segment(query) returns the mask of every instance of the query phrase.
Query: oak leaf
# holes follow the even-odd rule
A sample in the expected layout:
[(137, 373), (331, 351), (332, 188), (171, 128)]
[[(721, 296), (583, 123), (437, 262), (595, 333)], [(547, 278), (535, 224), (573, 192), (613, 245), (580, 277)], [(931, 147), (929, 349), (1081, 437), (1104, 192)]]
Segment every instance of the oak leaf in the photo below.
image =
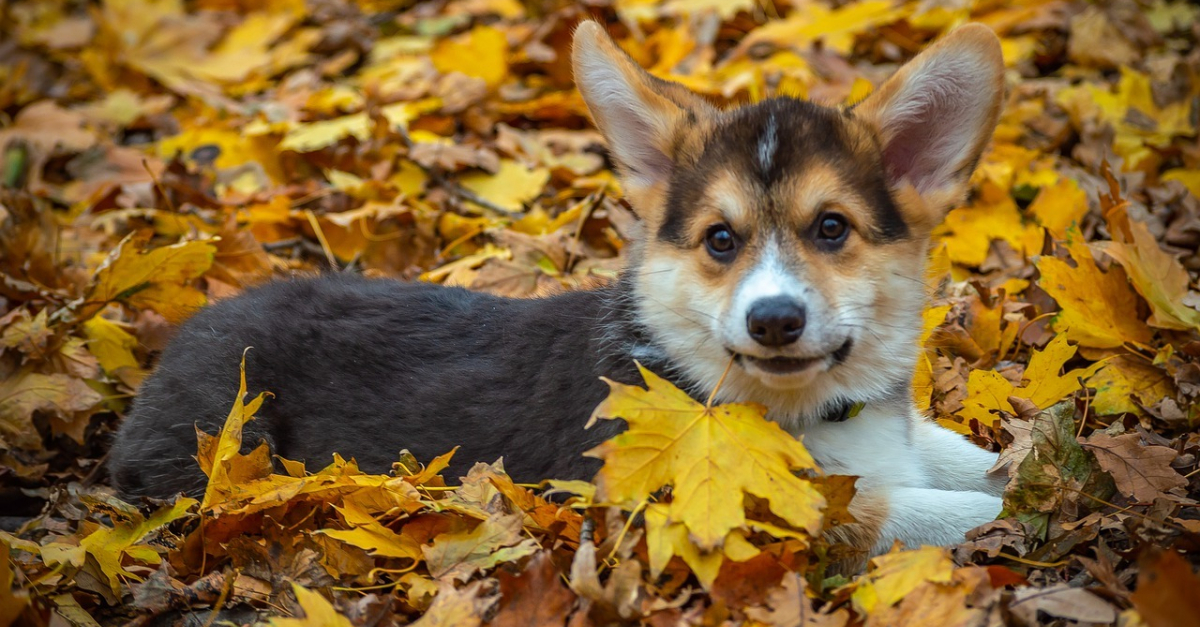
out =
[(639, 364), (647, 389), (606, 380), (611, 389), (609, 395), (595, 410), (589, 425), (598, 419), (625, 419), (629, 429), (585, 454), (606, 462), (596, 478), (598, 499), (633, 507), (667, 484), (673, 487), (673, 499), (668, 508), (669, 522), (685, 524), (690, 537), (703, 552), (720, 547), (730, 532), (747, 524), (741, 496), (748, 493), (767, 500), (772, 512), (794, 527), (815, 535), (820, 528), (825, 500), (810, 482), (795, 475), (794, 470), (816, 470), (816, 465), (802, 443), (765, 418), (766, 408), (756, 404), (734, 404), (706, 407)]
[(1098, 431), (1079, 443), (1094, 455), (1101, 468), (1112, 476), (1118, 490), (1123, 494), (1141, 502), (1152, 502), (1163, 491), (1187, 486), (1189, 482), (1169, 465), (1178, 456), (1175, 450), (1169, 447), (1141, 443), (1141, 436), (1135, 433), (1126, 434), (1114, 437)]
[(1074, 403), (1069, 400), (1035, 414), (1030, 435), (1030, 446), (1023, 458), (1017, 461), (1017, 472), (1008, 485), (1003, 498), (1005, 515), (1019, 515), (1027, 522), (1032, 522), (1043, 531), (1048, 520), (1047, 514), (1062, 512), (1065, 504), (1081, 503), (1085, 507), (1094, 507), (1113, 493), (1112, 479), (1102, 471), (1091, 454), (1080, 446), (1075, 437)]

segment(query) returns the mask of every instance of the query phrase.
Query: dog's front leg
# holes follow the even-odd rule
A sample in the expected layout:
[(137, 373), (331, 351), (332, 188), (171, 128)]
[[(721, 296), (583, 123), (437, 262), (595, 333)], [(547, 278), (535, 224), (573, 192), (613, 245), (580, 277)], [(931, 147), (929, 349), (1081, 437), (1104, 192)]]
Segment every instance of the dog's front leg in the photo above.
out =
[(852, 563), (838, 565), (837, 570), (844, 572), (855, 572), (865, 566), (865, 558), (887, 552), (897, 539), (910, 549), (926, 545), (943, 546), (962, 542), (967, 531), (995, 519), (1002, 509), (1001, 498), (980, 492), (889, 486), (885, 487), (866, 487), (857, 493), (849, 508), (857, 522), (832, 529), (829, 533), (830, 540), (847, 544), (856, 549), (860, 559)]
[(947, 490), (982, 492), (996, 497), (1003, 493), (1007, 477), (1002, 473), (989, 474), (988, 470), (996, 463), (998, 455), (977, 447), (962, 435), (941, 427), (914, 412), (912, 419), (912, 443), (917, 450), (927, 474), (929, 487)]

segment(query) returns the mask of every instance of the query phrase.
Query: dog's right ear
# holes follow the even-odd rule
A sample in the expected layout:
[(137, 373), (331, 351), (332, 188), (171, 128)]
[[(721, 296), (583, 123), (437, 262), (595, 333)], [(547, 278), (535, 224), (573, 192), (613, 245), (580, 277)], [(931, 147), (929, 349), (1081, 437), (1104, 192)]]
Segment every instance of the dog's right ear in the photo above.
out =
[(711, 105), (681, 85), (656, 78), (645, 71), (621, 50), (598, 23), (587, 19), (578, 26), (574, 36), (572, 58), (575, 82), (597, 125), (607, 141), (621, 173), (626, 195), (638, 210), (645, 210), (651, 196), (664, 191), (671, 175), (682, 130), (698, 125), (701, 118), (716, 113)]

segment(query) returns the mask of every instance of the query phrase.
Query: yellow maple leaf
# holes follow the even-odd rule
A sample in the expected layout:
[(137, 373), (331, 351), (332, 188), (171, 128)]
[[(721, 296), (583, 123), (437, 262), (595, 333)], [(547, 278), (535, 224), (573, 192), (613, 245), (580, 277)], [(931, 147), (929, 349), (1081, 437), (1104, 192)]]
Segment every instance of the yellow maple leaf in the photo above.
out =
[[(331, 119), (296, 125), (288, 129), (278, 146), (279, 150), (292, 150), (298, 152), (310, 152), (322, 149), (348, 137), (355, 137), (361, 141), (369, 138), (375, 123), (365, 111)], [(439, 98), (430, 98), (418, 101), (396, 103), (380, 108), (380, 114), (393, 127), (406, 127), (411, 120), (423, 113), (436, 109), (442, 105)], [(257, 129), (246, 129), (252, 135), (261, 130)]]
[(23, 612), (30, 602), (30, 595), (28, 590), (24, 590), (17, 586), (12, 567), (13, 563), (10, 557), (10, 548), (8, 543), (0, 540), (0, 625), (12, 625)]
[(506, 38), (503, 32), (493, 27), (481, 25), (476, 27), (466, 34), (453, 39), (445, 39), (438, 41), (429, 55), (437, 70), (442, 73), (459, 72), (466, 75), (483, 79), (490, 88), (499, 85), (508, 73), (507, 52), (508, 47)]
[(816, 469), (815, 463), (802, 444), (765, 417), (766, 408), (756, 404), (733, 404), (710, 407), (698, 403), (681, 390), (639, 365), (647, 389), (606, 380), (612, 391), (596, 409), (591, 420), (623, 418), (629, 426), (626, 431), (586, 453), (606, 462), (596, 478), (598, 499), (633, 507), (667, 484), (673, 485), (673, 500), (668, 509), (669, 521), (683, 523), (700, 549), (708, 552), (722, 545), (730, 531), (746, 525), (742, 494), (752, 494), (768, 501), (771, 512), (812, 536), (819, 532), (825, 500), (810, 482), (793, 474), (794, 469)]
[(913, 550), (894, 551), (872, 559), (873, 569), (857, 581), (851, 599), (856, 608), (868, 615), (891, 606), (925, 582), (949, 583), (953, 575), (954, 565), (945, 548), (928, 546)]
[(239, 129), (220, 128), (209, 123), (185, 127), (180, 133), (163, 139), (155, 147), (156, 154), (162, 159), (171, 159), (178, 155), (187, 163), (196, 164), (205, 159), (211, 159), (212, 166), (221, 169), (235, 168), (252, 163), (260, 164), (270, 180), (279, 183), (287, 180), (276, 153), (277, 138), (267, 136), (244, 133)]
[(137, 339), (118, 324), (98, 316), (86, 321), (83, 325), (84, 332), (88, 340), (87, 345), (89, 350), (97, 359), (107, 373), (113, 373), (123, 368), (138, 368), (138, 362), (132, 351), (137, 345)]
[(245, 368), (245, 352), (243, 352), (240, 368), (240, 380), (239, 389), (229, 414), (219, 435), (209, 448), (205, 446), (205, 439), (201, 437), (201, 452), (199, 456), (201, 467), (209, 479), (200, 509), (206, 510), (229, 499), (231, 494), (237, 493), (241, 484), (250, 479), (264, 477), (271, 473), (271, 463), (265, 442), (249, 455), (241, 455), (242, 434), (245, 423), (251, 421), (261, 405), (267, 392), (261, 393), (248, 404), (244, 402), (247, 391)]
[(203, 274), (211, 266), (216, 250), (212, 243), (205, 241), (190, 241), (148, 250), (140, 249), (144, 242), (131, 234), (119, 243), (97, 270), (84, 304), (79, 313), (80, 318), (87, 319), (111, 302), (120, 301), (135, 307), (153, 309), (175, 324), (182, 321), (206, 302), (204, 294), (187, 283)]
[(331, 603), (318, 593), (303, 587), (293, 582), (292, 589), (299, 604), (304, 613), (304, 618), (292, 618), (274, 617), (270, 618), (268, 624), (274, 627), (354, 627), (354, 623), (344, 616), (338, 613)]
[(1065, 335), (1068, 339), (1093, 348), (1116, 348), (1128, 342), (1146, 346), (1152, 338), (1151, 330), (1138, 317), (1139, 297), (1129, 284), (1120, 268), (1114, 267), (1105, 272), (1099, 269), (1087, 244), (1077, 230), (1071, 228), (1067, 234), (1066, 248), (1075, 264), (1075, 268), (1057, 257), (1043, 256), (1035, 263), (1041, 275), (1037, 284), (1056, 301), (1061, 309), (1052, 322), (1053, 329)]
[(1162, 399), (1175, 397), (1177, 391), (1174, 384), (1174, 380), (1164, 369), (1127, 355), (1119, 355), (1105, 363), (1105, 367), (1098, 371), (1088, 382), (1089, 386), (1096, 389), (1096, 395), (1091, 404), (1091, 410), (1100, 415), (1111, 415), (1123, 413), (1143, 413), (1137, 401), (1151, 405)]
[(396, 533), (380, 523), (369, 513), (353, 502), (348, 502), (342, 507), (336, 508), (347, 523), (354, 528), (347, 530), (323, 529), (319, 533), (369, 551), (375, 555), (419, 561), (422, 557), (420, 544), (411, 537)]
[(687, 526), (678, 522), (671, 522), (668, 505), (656, 503), (647, 506), (644, 512), (648, 558), (651, 577), (659, 577), (672, 556), (679, 556), (691, 569), (705, 589), (709, 589), (719, 573), (721, 564), (727, 559), (738, 562), (745, 561), (761, 552), (745, 538), (744, 532), (735, 529), (728, 533), (719, 549), (704, 552), (690, 539)]
[[(1027, 214), (1034, 218), (1057, 239), (1064, 239), (1070, 227), (1077, 224), (1087, 213), (1089, 209), (1086, 194), (1074, 180), (1065, 177), (1059, 179), (1055, 184), (1042, 188), (1027, 209)], [(1041, 234), (1039, 230), (1036, 241), (1027, 243), (1026, 250), (1036, 252), (1041, 246)]]
[(459, 177), (460, 184), (477, 195), (512, 212), (520, 211), (524, 204), (538, 197), (551, 176), (549, 170), (544, 168), (529, 169), (514, 160), (502, 159), (496, 174), (477, 172), (465, 174)]
[(966, 424), (971, 419), (975, 419), (986, 425), (993, 426), (1000, 418), (994, 411), (1001, 410), (1013, 414), (1017, 413), (1007, 399), (1012, 396), (1028, 399), (1040, 409), (1046, 408), (1080, 389), (1080, 380), (1086, 381), (1105, 365), (1101, 363), (1059, 374), (1063, 366), (1077, 351), (1076, 347), (1069, 345), (1065, 333), (1054, 337), (1044, 350), (1033, 352), (1023, 378), (1026, 383), (1020, 387), (1014, 386), (998, 372), (987, 370), (973, 370), (968, 377), (968, 396), (963, 402), (963, 407), (958, 413)]
[(927, 343), (934, 330), (943, 323), (951, 308), (950, 304), (933, 307), (928, 307), (923, 313), (923, 329), (917, 344), (923, 348), (919, 356), (913, 381), (913, 389), (914, 399), (919, 409), (924, 410), (929, 409), (931, 402), (931, 396), (934, 390), (932, 375), (932, 363), (929, 352), (933, 349), (926, 348)]
[(1122, 200), (1110, 197), (1115, 204), (1104, 215), (1114, 241), (1097, 243), (1101, 250), (1121, 264), (1136, 290), (1150, 305), (1152, 312), (1146, 323), (1157, 328), (1187, 331), (1200, 329), (1200, 312), (1184, 303), (1189, 293), (1189, 275), (1176, 257), (1163, 250), (1144, 223), (1129, 219)]
[(912, 12), (910, 5), (897, 6), (887, 0), (866, 0), (831, 9), (816, 3), (798, 4), (786, 19), (766, 23), (748, 34), (739, 45), (739, 51), (745, 51), (765, 42), (776, 43), (781, 49), (810, 45), (814, 40), (821, 39), (827, 49), (843, 55), (848, 54), (853, 46), (855, 36), (874, 28), (900, 20)]
[(94, 559), (115, 595), (121, 596), (120, 584), (123, 579), (140, 580), (137, 576), (126, 570), (122, 564), (124, 559), (131, 558), (147, 563), (158, 564), (161, 560), (157, 551), (152, 547), (140, 542), (150, 533), (186, 515), (196, 503), (195, 499), (181, 498), (171, 505), (160, 509), (148, 518), (144, 518), (130, 506), (127, 519), (116, 519), (113, 527), (101, 526), (80, 541), (79, 547)]
[(934, 234), (944, 244), (952, 262), (976, 268), (984, 263), (992, 240), (1004, 240), (1020, 253), (1026, 253), (1027, 242), (1040, 238), (1041, 229), (1035, 225), (1026, 223), (1011, 196), (999, 193), (993, 202), (981, 199), (975, 204), (955, 209), (950, 212)]
[(1125, 159), (1125, 170), (1149, 169), (1161, 159), (1154, 149), (1167, 147), (1176, 136), (1193, 136), (1197, 130), (1191, 121), (1191, 102), (1188, 98), (1160, 107), (1154, 100), (1150, 76), (1123, 65), (1120, 79), (1114, 90), (1105, 85), (1087, 83), (1061, 90), (1055, 100), (1067, 111), (1077, 128), (1082, 128), (1091, 121), (1098, 119), (1111, 125), (1115, 131), (1112, 150)]

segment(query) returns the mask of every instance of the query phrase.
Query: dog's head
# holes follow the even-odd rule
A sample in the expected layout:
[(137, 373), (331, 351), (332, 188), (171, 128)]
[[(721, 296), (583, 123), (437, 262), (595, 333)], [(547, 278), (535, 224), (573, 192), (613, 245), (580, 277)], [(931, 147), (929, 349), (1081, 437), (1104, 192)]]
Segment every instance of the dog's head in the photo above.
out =
[(722, 112), (682, 86), (652, 77), (622, 52), (597, 23), (585, 21), (576, 31), (573, 54), (576, 82), (620, 169), (625, 194), (644, 222), (645, 234), (631, 261), (638, 315), (673, 363), (701, 388), (711, 389), (734, 359), (720, 396), (727, 400), (756, 400), (772, 407), (778, 420), (803, 420), (845, 400), (869, 400), (906, 390), (915, 361), (924, 293), (924, 266), (930, 232), (966, 193), (968, 179), (995, 126), (1003, 98), (1003, 66), (997, 38), (984, 26), (960, 27), (911, 61), (862, 103), (850, 109), (827, 108), (797, 99), (776, 98)]

